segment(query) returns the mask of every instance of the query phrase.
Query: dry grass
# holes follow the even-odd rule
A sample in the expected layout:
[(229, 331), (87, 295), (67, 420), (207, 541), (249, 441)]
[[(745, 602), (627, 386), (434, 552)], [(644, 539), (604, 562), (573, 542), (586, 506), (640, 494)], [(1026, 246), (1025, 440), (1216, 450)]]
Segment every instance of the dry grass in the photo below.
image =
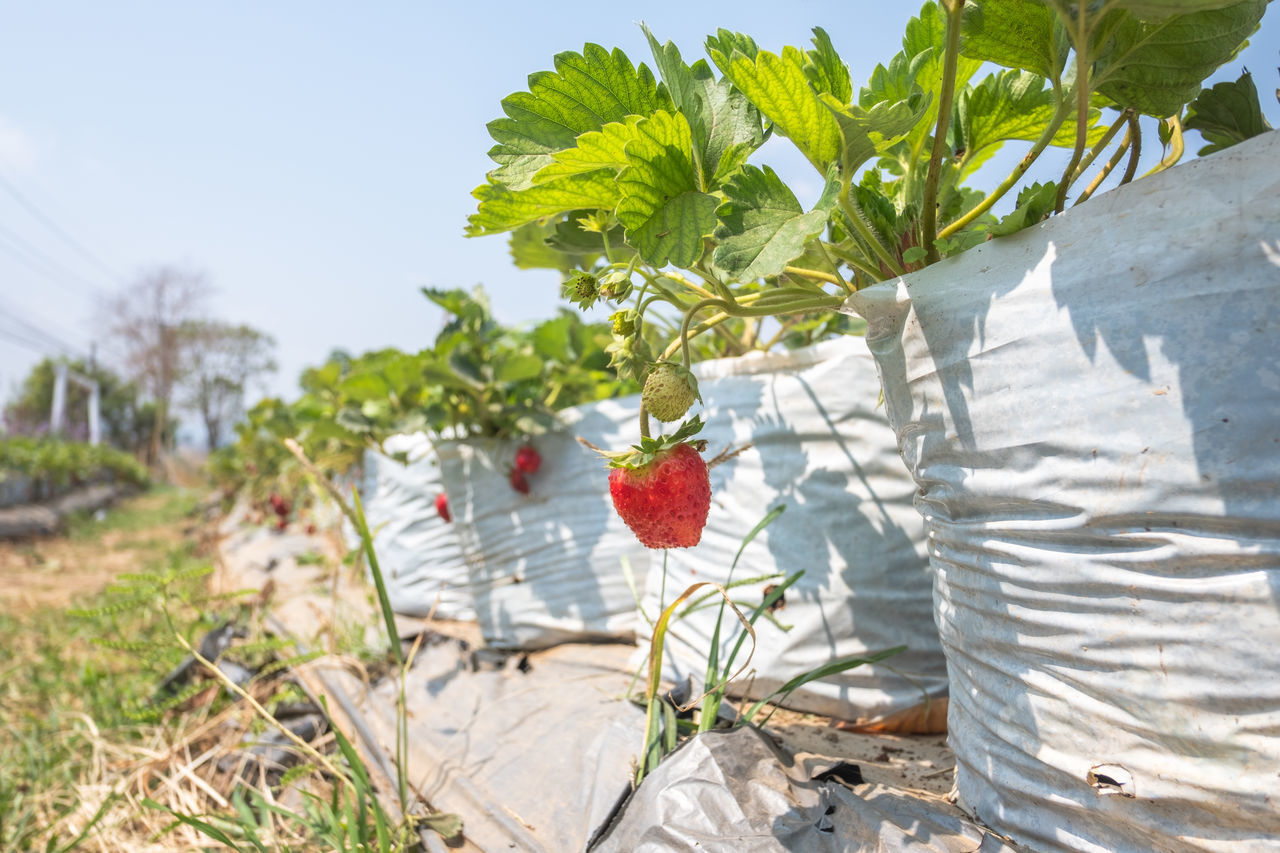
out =
[[(7, 638), (0, 650), (0, 729), (13, 736), (0, 739), (0, 852), (51, 849), (170, 851), (208, 848), (213, 842), (143, 801), (148, 798), (184, 814), (200, 814), (232, 807), (236, 788), (246, 785), (267, 791), (264, 767), (245, 750), (267, 727), (244, 703), (232, 703), (212, 681), (190, 684), (175, 700), (156, 705), (155, 688), (182, 653), (171, 631), (176, 628), (195, 641), (237, 603), (203, 599), (208, 579), (199, 575), (209, 559), (199, 548), (201, 529), (189, 516), (198, 495), (166, 489), (136, 498), (112, 511), (105, 521), (79, 520), (62, 537), (0, 545), (0, 632)], [(133, 573), (165, 574), (164, 595), (174, 598), (161, 609), (156, 602), (117, 607)], [(264, 705), (283, 695), (305, 700), (282, 672), (251, 683), (249, 692)], [(264, 816), (260, 836), (276, 846), (308, 849), (296, 829)], [(101, 640), (117, 641), (117, 648), (102, 647)]]

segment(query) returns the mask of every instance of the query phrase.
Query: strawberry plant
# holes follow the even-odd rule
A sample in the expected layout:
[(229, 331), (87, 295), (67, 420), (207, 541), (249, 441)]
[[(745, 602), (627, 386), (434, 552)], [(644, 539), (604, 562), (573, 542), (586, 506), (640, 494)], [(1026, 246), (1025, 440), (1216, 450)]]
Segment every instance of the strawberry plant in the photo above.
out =
[[(237, 443), (214, 454), (210, 464), (216, 478), (231, 490), (248, 482), (254, 503), (263, 503), (269, 494), (291, 495), (300, 492), (304, 480), (293, 456), (281, 445), (284, 438), (294, 438), (328, 477), (343, 475), (360, 464), (365, 448), (377, 448), (391, 435), (424, 431), (438, 437), (507, 437), (538, 434), (552, 425), (559, 409), (638, 390), (636, 382), (618, 378), (606, 349), (612, 339), (608, 325), (585, 323), (577, 313), (564, 309), (555, 317), (526, 328), (504, 327), (494, 319), (482, 289), (470, 293), (460, 290), (423, 290), (426, 297), (446, 312), (446, 321), (431, 346), (413, 354), (389, 348), (353, 358), (338, 352), (323, 365), (306, 371), (300, 379), (304, 394), (292, 403), (271, 399), (258, 403), (237, 428)], [(542, 459), (531, 444), (516, 452), (511, 487), (526, 493)], [(273, 503), (263, 514), (277, 512)]]
[[(827, 32), (815, 27), (812, 45), (769, 52), (748, 35), (721, 30), (705, 40), (706, 59), (687, 61), (679, 48), (645, 29), (654, 68), (596, 44), (554, 56), (554, 70), (530, 75), (528, 88), (502, 100), (503, 116), (489, 124), (495, 167), (474, 194), (478, 204), (466, 231), (471, 236), (508, 233), (517, 266), (561, 269), (568, 276), (564, 295), (581, 308), (613, 303), (611, 357), (620, 373), (647, 383), (640, 425), (642, 441), (649, 438), (648, 413), (678, 421), (697, 392), (683, 380), (698, 347), (715, 354), (810, 340), (816, 335), (848, 329), (848, 320), (832, 312), (858, 289), (912, 272), (984, 241), (1017, 232), (1088, 198), (1117, 173), (1121, 184), (1136, 178), (1140, 152), (1154, 140), (1168, 152), (1153, 171), (1168, 168), (1183, 154), (1185, 128), (1199, 129), (1213, 150), (1267, 130), (1250, 80), (1201, 90), (1202, 80), (1235, 55), (1260, 23), (1267, 0), (945, 0), (927, 3), (907, 25), (901, 49), (857, 88)], [(789, 139), (824, 182), (816, 202), (804, 206), (773, 168), (749, 162), (771, 134)], [(978, 185), (979, 168), (1006, 144), (1026, 151), (1010, 174), (990, 185)], [(1032, 168), (1050, 146), (1070, 152), (1064, 170), (1032, 180)], [(1001, 200), (1012, 200), (1012, 210), (996, 215)]]
[(9, 477), (23, 477), (30, 481), (26, 498), (33, 501), (51, 498), (71, 487), (112, 479), (138, 486), (146, 486), (149, 480), (146, 469), (130, 454), (108, 446), (66, 441), (50, 437), (11, 436), (0, 440), (0, 482)]

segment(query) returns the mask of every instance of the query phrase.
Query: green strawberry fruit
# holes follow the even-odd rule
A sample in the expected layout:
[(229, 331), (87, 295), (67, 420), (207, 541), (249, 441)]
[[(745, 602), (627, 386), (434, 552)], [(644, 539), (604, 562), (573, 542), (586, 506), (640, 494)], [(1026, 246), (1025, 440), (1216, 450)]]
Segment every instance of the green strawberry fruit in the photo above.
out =
[(668, 362), (659, 362), (652, 369), (646, 379), (642, 393), (642, 402), (646, 410), (661, 422), (672, 422), (681, 419), (696, 400), (700, 399), (695, 378), (692, 373), (680, 365)]

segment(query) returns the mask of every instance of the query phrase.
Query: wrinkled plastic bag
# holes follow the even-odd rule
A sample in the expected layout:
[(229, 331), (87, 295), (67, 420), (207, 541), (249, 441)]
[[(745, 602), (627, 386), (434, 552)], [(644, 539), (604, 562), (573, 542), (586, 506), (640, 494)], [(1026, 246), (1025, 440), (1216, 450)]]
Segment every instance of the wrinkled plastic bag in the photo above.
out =
[(880, 785), (859, 785), (854, 791), (834, 781), (816, 782), (792, 757), (777, 750), (760, 730), (745, 727), (726, 732), (707, 732), (688, 741), (644, 780), (601, 839), (591, 849), (593, 853), (657, 853), (675, 850), (702, 850), (711, 853), (772, 853), (791, 850), (809, 853), (858, 853), (869, 850), (896, 853), (1013, 853), (1011, 848), (963, 819), (943, 803)]
[(593, 403), (561, 412), (562, 429), (529, 439), (542, 457), (540, 471), (528, 476), (529, 494), (514, 491), (508, 478), (517, 448), (526, 441), (478, 438), (440, 442), (437, 448), (480, 626), (487, 643), (498, 648), (541, 648), (570, 640), (631, 641), (636, 631), (636, 596), (628, 579), (628, 570), (637, 585), (643, 584), (650, 556), (615, 513), (608, 494), (605, 460), (576, 440), (580, 436), (600, 447), (617, 447), (634, 442), (640, 397), (634, 396)]
[[(438, 515), (435, 500), (445, 489), (431, 439), (424, 433), (393, 436), (383, 442), (384, 453), (365, 451), (362, 502), (393, 611), (410, 616), (462, 620), (475, 619), (475, 610), (460, 540), (453, 526)], [(406, 462), (393, 457), (402, 453)], [(358, 536), (351, 546), (359, 547)]]
[(949, 723), (961, 803), (985, 823), (1039, 850), (1280, 849), (1280, 656), (1280, 212), (1280, 134), (1268, 134), (1114, 191), (1035, 227), (850, 298), (850, 307), (869, 320), (868, 340), (883, 379), (888, 415), (917, 482), (937, 576), (936, 612), (953, 679)]
[[(699, 546), (667, 552), (665, 580), (660, 556), (654, 560), (643, 606), (649, 618), (655, 620), (663, 604), (697, 581), (725, 582), (744, 537), (777, 505), (787, 508), (746, 547), (732, 576), (735, 582), (804, 569), (805, 575), (785, 592), (785, 606), (756, 623), (758, 642), (748, 671), (729, 690), (760, 698), (796, 676), (835, 660), (906, 644), (909, 650), (876, 665), (858, 667), (804, 686), (788, 698), (787, 706), (845, 719), (870, 718), (917, 705), (947, 693), (945, 664), (932, 613), (932, 586), (922, 521), (912, 504), (916, 488), (898, 454), (896, 438), (878, 404), (879, 388), (874, 362), (861, 338), (846, 337), (791, 352), (714, 360), (696, 365), (706, 425), (698, 437), (708, 439), (708, 459), (725, 448), (752, 444), (750, 449), (711, 470), (712, 508)], [(669, 623), (663, 674), (672, 681), (703, 677), (721, 599), (713, 590), (697, 609)], [(768, 578), (729, 591), (744, 613), (749, 613), (782, 578)], [(721, 631), (721, 661), (732, 647), (740, 623), (726, 610)], [(746, 660), (750, 639), (734, 666)]]

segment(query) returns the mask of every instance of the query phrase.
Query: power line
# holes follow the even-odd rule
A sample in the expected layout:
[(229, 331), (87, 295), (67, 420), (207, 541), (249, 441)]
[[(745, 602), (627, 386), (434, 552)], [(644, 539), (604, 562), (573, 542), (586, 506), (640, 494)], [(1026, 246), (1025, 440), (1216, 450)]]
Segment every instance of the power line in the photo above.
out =
[(47, 342), (47, 345), (51, 345), (69, 355), (78, 356), (75, 348), (56, 336), (30, 323), (15, 315), (6, 313), (0, 315), (21, 327), (23, 335), (32, 335)]
[(110, 278), (116, 281), (122, 281), (123, 277), (102, 261), (98, 257), (25, 197), (12, 183), (0, 174), (0, 186), (24, 208), (82, 256)]
[(0, 328), (0, 337), (7, 339), (12, 342), (31, 350), (47, 356), (57, 355), (59, 353), (51, 352), (48, 344), (36, 342), (24, 336), (6, 329)]
[(107, 295), (106, 291), (58, 263), (39, 250), (31, 246), (7, 228), (0, 226), (0, 247), (8, 250), (10, 254), (37, 272), (65, 287), (68, 280), (76, 282), (78, 287), (89, 289), (93, 295), (101, 298)]

